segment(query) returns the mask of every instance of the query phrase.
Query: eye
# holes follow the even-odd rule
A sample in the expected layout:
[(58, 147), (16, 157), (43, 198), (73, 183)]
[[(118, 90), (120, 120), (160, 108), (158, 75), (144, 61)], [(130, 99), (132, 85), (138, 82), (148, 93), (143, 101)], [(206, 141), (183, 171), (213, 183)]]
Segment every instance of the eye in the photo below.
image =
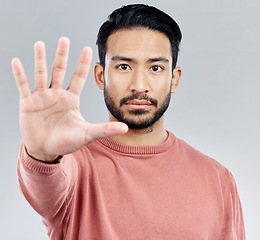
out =
[(116, 67), (116, 68), (120, 70), (129, 70), (130, 68), (130, 66), (126, 64), (121, 64)]
[(155, 65), (151, 67), (150, 70), (152, 70), (154, 72), (159, 72), (163, 70), (164, 68), (158, 65)]

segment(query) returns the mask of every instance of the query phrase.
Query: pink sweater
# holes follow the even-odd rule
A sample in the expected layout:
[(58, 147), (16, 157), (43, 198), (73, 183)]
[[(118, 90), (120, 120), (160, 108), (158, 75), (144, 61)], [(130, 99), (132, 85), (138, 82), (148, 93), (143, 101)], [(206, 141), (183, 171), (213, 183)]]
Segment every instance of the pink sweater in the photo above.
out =
[(42, 216), (50, 239), (55, 240), (176, 240), (245, 240), (244, 225), (240, 202), (234, 179), (229, 171), (217, 162), (196, 150), (170, 133), (167, 141), (157, 146), (129, 146), (120, 144), (109, 139), (100, 139), (72, 154), (64, 156), (58, 164), (46, 164), (33, 159), (28, 156), (22, 144), (18, 166), (18, 176), (20, 188), (25, 197), (35, 210)]

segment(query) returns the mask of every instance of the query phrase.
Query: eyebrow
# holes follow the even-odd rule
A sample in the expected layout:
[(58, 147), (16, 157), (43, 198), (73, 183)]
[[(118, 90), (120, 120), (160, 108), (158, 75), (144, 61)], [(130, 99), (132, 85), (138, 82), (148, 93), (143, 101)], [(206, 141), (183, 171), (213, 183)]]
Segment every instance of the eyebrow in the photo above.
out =
[(112, 59), (112, 61), (124, 61), (131, 62), (135, 62), (137, 61), (132, 58), (130, 58), (122, 56), (113, 56)]
[[(136, 63), (137, 61), (135, 59), (123, 56), (113, 56), (112, 59), (112, 61), (123, 61), (132, 62)], [(149, 62), (160, 62), (160, 61), (168, 63), (170, 61), (167, 58), (163, 57), (158, 57), (154, 58), (151, 58), (146, 61)]]
[(148, 59), (147, 63), (148, 62), (160, 62), (160, 61), (168, 63), (169, 61), (167, 58), (163, 57), (157, 57), (159, 58), (154, 58)]

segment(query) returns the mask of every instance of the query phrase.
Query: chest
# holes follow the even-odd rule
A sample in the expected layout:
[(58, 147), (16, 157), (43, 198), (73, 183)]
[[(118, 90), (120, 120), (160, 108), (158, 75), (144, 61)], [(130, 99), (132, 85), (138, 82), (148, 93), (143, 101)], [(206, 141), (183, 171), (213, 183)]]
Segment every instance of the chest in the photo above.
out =
[(84, 189), (87, 189), (87, 195), (84, 209), (89, 209), (83, 216), (89, 218), (89, 220), (96, 223), (95, 227), (103, 228), (104, 222), (107, 227), (121, 239), (126, 232), (138, 239), (136, 236), (143, 236), (139, 239), (173, 239), (173, 236), (180, 239), (214, 239), (209, 237), (217, 234), (221, 230), (222, 216), (222, 203), (221, 190), (213, 176), (202, 175), (204, 173), (193, 173), (194, 169), (186, 168), (181, 168), (170, 159), (165, 159), (165, 161), (151, 163), (147, 160), (140, 162), (133, 163), (129, 162), (117, 162), (107, 160), (98, 162), (90, 167), (88, 177), (86, 180)]

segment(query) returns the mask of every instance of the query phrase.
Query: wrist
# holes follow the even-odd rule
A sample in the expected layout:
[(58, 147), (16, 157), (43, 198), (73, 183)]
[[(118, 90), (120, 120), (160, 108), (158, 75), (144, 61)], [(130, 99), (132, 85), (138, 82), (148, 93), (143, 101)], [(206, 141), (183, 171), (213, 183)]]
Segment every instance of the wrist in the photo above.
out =
[(61, 156), (59, 155), (53, 155), (42, 153), (35, 153), (29, 150), (25, 147), (27, 154), (34, 159), (38, 161), (40, 161), (46, 163), (54, 163), (55, 161), (55, 164), (57, 160), (61, 158)]

